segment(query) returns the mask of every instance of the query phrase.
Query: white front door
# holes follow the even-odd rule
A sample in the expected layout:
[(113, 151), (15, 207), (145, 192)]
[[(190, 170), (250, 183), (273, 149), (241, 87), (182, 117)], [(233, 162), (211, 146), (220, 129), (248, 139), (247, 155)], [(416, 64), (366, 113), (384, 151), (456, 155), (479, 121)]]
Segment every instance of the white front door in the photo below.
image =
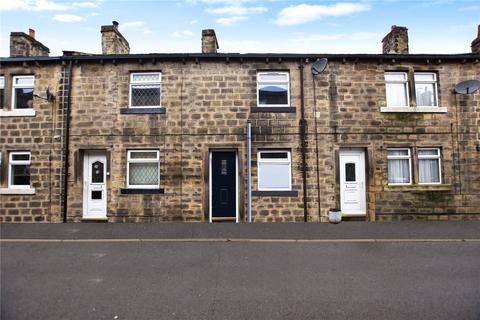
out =
[(106, 173), (107, 165), (105, 152), (99, 151), (87, 151), (84, 156), (84, 183), (83, 206), (83, 219), (105, 219), (107, 215), (107, 196)]
[(365, 167), (365, 150), (340, 150), (340, 181), (341, 203), (341, 210), (343, 215), (366, 215), (366, 200)]

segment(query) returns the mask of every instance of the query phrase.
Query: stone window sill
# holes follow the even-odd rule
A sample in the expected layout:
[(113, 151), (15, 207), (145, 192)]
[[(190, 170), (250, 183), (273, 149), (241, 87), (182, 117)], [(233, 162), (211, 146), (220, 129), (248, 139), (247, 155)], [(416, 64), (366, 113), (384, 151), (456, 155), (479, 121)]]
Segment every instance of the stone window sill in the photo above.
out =
[(35, 194), (35, 189), (33, 188), (20, 189), (10, 188), (0, 188), (0, 195), (31, 195)]
[(297, 197), (298, 195), (298, 191), (252, 191), (252, 196), (269, 197), (267, 196), (276, 197)]
[(33, 117), (36, 115), (36, 111), (32, 109), (22, 109), (4, 110), (0, 109), (0, 117), (22, 117), (20, 116), (27, 117)]
[(120, 114), (164, 114), (166, 113), (166, 109), (163, 107), (155, 108), (121, 108), (120, 110)]
[(446, 113), (448, 108), (444, 107), (415, 107), (417, 108), (411, 107), (381, 107), (381, 112), (384, 113)]
[(251, 108), (251, 112), (254, 113), (296, 113), (296, 107), (292, 106), (284, 107), (266, 107), (252, 106)]
[(125, 188), (121, 188), (120, 191), (122, 195), (137, 194), (164, 194), (164, 190), (163, 188), (157, 189), (139, 189)]
[(451, 191), (453, 190), (453, 186), (449, 184), (433, 184), (429, 185), (423, 184), (413, 184), (411, 185), (397, 185), (399, 186), (392, 185), (388, 185), (383, 187), (384, 191), (407, 192), (426, 192), (437, 191), (442, 192), (447, 191)]

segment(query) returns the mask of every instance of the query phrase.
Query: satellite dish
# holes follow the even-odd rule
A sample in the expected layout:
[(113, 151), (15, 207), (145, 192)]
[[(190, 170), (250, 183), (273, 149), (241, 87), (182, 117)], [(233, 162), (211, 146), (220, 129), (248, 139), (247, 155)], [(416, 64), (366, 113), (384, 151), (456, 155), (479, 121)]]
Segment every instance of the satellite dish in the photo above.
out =
[(476, 80), (466, 80), (468, 81), (463, 81), (457, 84), (454, 88), (455, 93), (462, 94), (472, 94), (479, 89), (480, 89), (480, 81)]
[(327, 65), (328, 60), (326, 58), (322, 58), (313, 63), (312, 68), (311, 66), (311, 71), (313, 75), (317, 75), (323, 72), (325, 69)]

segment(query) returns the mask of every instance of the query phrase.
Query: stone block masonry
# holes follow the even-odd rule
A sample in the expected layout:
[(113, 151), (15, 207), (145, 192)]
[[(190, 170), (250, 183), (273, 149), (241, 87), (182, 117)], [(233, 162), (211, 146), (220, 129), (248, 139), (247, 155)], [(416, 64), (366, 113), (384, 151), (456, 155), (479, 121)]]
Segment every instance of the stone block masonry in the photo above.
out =
[[(124, 55), (114, 50), (113, 54), (70, 56), (35, 61), (0, 59), (5, 80), (5, 109), (0, 111), (0, 148), (2, 160), (0, 183), (0, 222), (62, 222), (62, 179), (68, 179), (67, 222), (82, 222), (84, 217), (84, 155), (91, 151), (104, 151), (107, 161), (106, 174), (107, 222), (208, 222), (210, 217), (210, 151), (234, 150), (238, 159), (238, 194), (239, 222), (245, 221), (247, 185), (246, 168), (246, 123), (250, 119), (252, 127), (252, 214), (255, 222), (298, 222), (304, 219), (303, 191), (306, 187), (308, 221), (326, 222), (330, 209), (340, 206), (342, 199), (339, 159), (342, 150), (362, 150), (365, 154), (365, 187), (366, 215), (354, 218), (367, 221), (480, 219), (480, 94), (456, 95), (451, 90), (460, 81), (479, 78), (478, 54), (448, 55), (406, 55), (404, 51), (386, 55), (328, 55), (328, 68), (314, 80), (309, 70), (319, 56), (311, 55), (224, 54)], [(127, 192), (128, 152), (132, 150), (159, 150), (159, 192)], [(291, 159), (291, 189), (286, 192), (262, 192), (259, 188), (259, 151), (290, 151)], [(35, 97), (33, 105), (35, 116), (5, 116), (11, 111), (12, 77), (18, 74), (35, 74), (35, 93), (41, 94), (48, 86), (57, 97), (52, 103)], [(150, 108), (130, 113), (131, 89), (131, 73), (154, 73), (161, 76), (161, 113)], [(287, 108), (279, 107), (264, 109), (258, 105), (257, 76), (259, 72), (287, 72), (290, 102)], [(30, 171), (33, 194), (12, 194), (8, 187), (9, 165), (8, 155), (14, 151), (30, 151), (32, 155)], [(385, 76), (389, 71), (406, 73), (411, 109), (401, 112), (387, 112), (387, 92)], [(394, 185), (388, 182), (388, 148), (409, 149), (412, 184)], [(441, 184), (419, 184), (419, 151), (423, 147), (440, 149)], [(418, 72), (434, 74), (439, 109), (423, 112), (418, 105), (414, 76)], [(65, 67), (72, 62), (70, 149), (65, 155), (65, 109), (67, 105), (65, 85)], [(304, 186), (301, 147), (301, 64), (304, 64), (304, 93), (307, 178)], [(70, 165), (66, 169), (64, 156), (68, 156)]]

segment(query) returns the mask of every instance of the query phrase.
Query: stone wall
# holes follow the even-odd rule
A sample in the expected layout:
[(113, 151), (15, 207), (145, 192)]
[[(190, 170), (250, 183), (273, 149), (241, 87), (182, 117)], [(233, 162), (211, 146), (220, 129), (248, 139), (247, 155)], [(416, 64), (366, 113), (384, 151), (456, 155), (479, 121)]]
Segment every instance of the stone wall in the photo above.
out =
[[(73, 68), (72, 113), (68, 206), (68, 221), (81, 221), (83, 184), (82, 154), (86, 149), (106, 150), (108, 154), (108, 220), (112, 222), (208, 221), (208, 150), (227, 148), (236, 150), (239, 157), (240, 221), (244, 219), (246, 208), (246, 157), (245, 128), (247, 120), (251, 120), (253, 135), (252, 166), (253, 190), (257, 191), (257, 150), (270, 148), (290, 150), (292, 155), (292, 189), (299, 194), (292, 196), (253, 196), (252, 209), (255, 221), (303, 221), (303, 191), (300, 140), (300, 70), (298, 61), (235, 60), (227, 61), (218, 59), (194, 61), (156, 61), (103, 63), (79, 61)], [(460, 81), (473, 78), (480, 73), (479, 63), (443, 62), (439, 63), (363, 61), (331, 59), (326, 71), (316, 78), (316, 111), (314, 105), (311, 64), (307, 62), (304, 76), (307, 129), (307, 188), (309, 221), (326, 221), (329, 209), (339, 205), (338, 152), (343, 148), (363, 148), (367, 155), (367, 220), (432, 219), (480, 219), (480, 152), (476, 150), (480, 134), (479, 95), (459, 96), (452, 93), (453, 86)], [(447, 108), (448, 113), (381, 113), (380, 108), (386, 106), (384, 72), (393, 70), (412, 71), (421, 70), (438, 72), (439, 106)], [(387, 186), (387, 147), (410, 147), (414, 153), (417, 147), (440, 147), (442, 154), (442, 184), (437, 186)], [(160, 149), (160, 187), (165, 190), (163, 194), (137, 195), (122, 194), (120, 190), (126, 187), (126, 156), (129, 149)], [(295, 113), (251, 112), (256, 105), (256, 70), (288, 70), (290, 74), (291, 105), (297, 109)], [(128, 106), (129, 76), (131, 71), (162, 71), (162, 103), (166, 114), (122, 114), (120, 110)], [(45, 119), (47, 127), (53, 125), (49, 118), (42, 118), (53, 105), (38, 104), (39, 114), (34, 118), (10, 119), (7, 125), (2, 117), (2, 152), (14, 146), (15, 123), (33, 125)], [(6, 221), (12, 221), (20, 200), (29, 202), (42, 194), (49, 195), (47, 178), (35, 178), (31, 181), (42, 181), (35, 196), (4, 198), (1, 217)], [(49, 202), (42, 198), (40, 215), (44, 221), (60, 221), (59, 211), (42, 207)], [(52, 87), (58, 83), (59, 67), (43, 67), (33, 71), (43, 79), (43, 73), (48, 72)], [(49, 163), (34, 161), (32, 165), (43, 172)], [(24, 214), (35, 218), (28, 202)], [(51, 134), (45, 131), (41, 139), (51, 139)], [(40, 144), (28, 148), (45, 148)], [(8, 73), (17, 72), (9, 66)], [(57, 169), (58, 163), (49, 166)], [(316, 174), (318, 168), (319, 184)]]
[[(36, 116), (4, 116), (11, 111), (11, 91), (12, 75), (27, 74), (35, 75), (34, 93), (41, 96), (45, 96), (45, 89), (47, 85), (53, 93), (58, 93), (62, 67), (58, 65), (48, 65), (36, 66), (29, 64), (24, 66), (20, 65), (5, 67), (1, 66), (5, 80), (5, 107), (0, 112), (0, 149), (2, 157), (2, 162), (0, 181), (0, 222), (60, 222), (60, 199), (61, 163), (59, 155), (62, 147), (61, 141), (53, 139), (55, 135), (59, 135), (61, 131), (58, 102), (48, 102), (42, 99), (34, 98), (33, 108)], [(8, 194), (8, 154), (13, 151), (31, 151), (31, 187), (35, 189), (34, 194)]]

